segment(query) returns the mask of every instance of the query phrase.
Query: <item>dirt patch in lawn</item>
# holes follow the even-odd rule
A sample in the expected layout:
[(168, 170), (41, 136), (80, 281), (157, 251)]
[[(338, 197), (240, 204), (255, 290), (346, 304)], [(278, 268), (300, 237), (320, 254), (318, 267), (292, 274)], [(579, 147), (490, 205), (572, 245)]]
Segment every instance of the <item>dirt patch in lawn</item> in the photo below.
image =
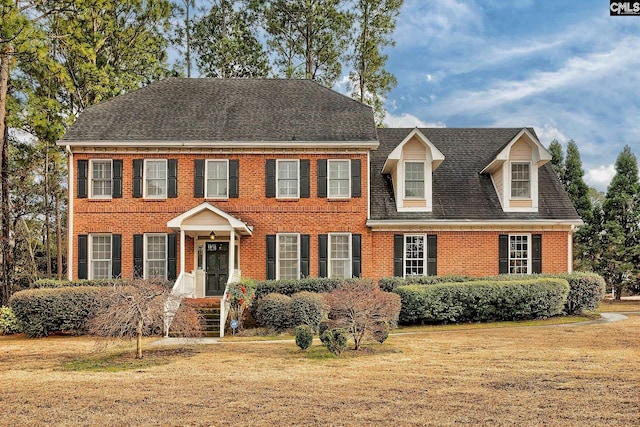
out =
[[(94, 340), (84, 337), (54, 337), (35, 340), (22, 337), (0, 337), (0, 425), (242, 425), (369, 426), (482, 425), (503, 426), (522, 425), (574, 426), (585, 425), (629, 426), (640, 425), (640, 375), (635, 362), (640, 358), (640, 316), (632, 316), (624, 322), (587, 326), (450, 330), (391, 336), (383, 345), (371, 345), (369, 350), (337, 359), (315, 342), (310, 351), (302, 352), (292, 343), (240, 343), (200, 346), (183, 354), (160, 348), (157, 355), (164, 363), (137, 369), (103, 372), (61, 369), (67, 362), (98, 357)], [(127, 340), (104, 351), (121, 352), (134, 347)]]

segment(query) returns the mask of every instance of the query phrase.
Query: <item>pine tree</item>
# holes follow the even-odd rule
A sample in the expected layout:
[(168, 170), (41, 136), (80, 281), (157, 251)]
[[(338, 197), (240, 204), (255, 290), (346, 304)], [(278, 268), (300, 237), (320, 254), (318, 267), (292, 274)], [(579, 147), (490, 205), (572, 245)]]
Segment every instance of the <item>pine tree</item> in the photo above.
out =
[(584, 172), (580, 155), (577, 145), (573, 140), (570, 140), (567, 146), (567, 153), (564, 165), (563, 179), (565, 188), (572, 202), (578, 213), (586, 224), (591, 220), (592, 212), (592, 206), (589, 194), (589, 188), (583, 180)]
[(598, 264), (598, 270), (614, 289), (616, 294), (616, 298), (620, 298), (627, 281), (637, 275), (640, 267), (640, 187), (637, 160), (629, 146), (625, 146), (624, 150), (618, 157), (615, 165), (616, 173), (609, 186), (603, 204), (602, 232), (600, 234), (599, 244), (602, 252)]
[(554, 170), (560, 181), (564, 184), (564, 157), (562, 147), (560, 143), (555, 139), (549, 144), (549, 151), (552, 155), (551, 163)]

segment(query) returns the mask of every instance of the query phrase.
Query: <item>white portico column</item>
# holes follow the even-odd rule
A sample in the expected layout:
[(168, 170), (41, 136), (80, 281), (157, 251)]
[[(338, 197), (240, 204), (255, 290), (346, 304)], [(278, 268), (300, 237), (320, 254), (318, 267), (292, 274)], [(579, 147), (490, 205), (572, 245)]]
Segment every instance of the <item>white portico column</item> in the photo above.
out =
[(230, 233), (230, 237), (229, 260), (229, 270), (230, 268), (229, 276), (230, 280), (233, 276), (235, 268), (235, 231), (233, 228)]
[(180, 274), (184, 274), (185, 272), (185, 233), (183, 229), (181, 227), (180, 234)]

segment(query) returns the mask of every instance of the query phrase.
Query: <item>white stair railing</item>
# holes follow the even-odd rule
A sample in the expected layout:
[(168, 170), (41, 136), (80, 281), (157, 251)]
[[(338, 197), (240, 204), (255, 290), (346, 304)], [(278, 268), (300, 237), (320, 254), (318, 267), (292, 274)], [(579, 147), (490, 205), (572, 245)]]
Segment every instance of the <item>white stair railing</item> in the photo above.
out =
[(165, 337), (169, 337), (169, 330), (175, 316), (179, 308), (183, 298), (188, 297), (195, 297), (195, 278), (193, 274), (184, 272), (180, 274), (174, 285), (170, 294), (164, 304), (164, 331)]
[(233, 283), (239, 283), (241, 279), (241, 270), (235, 269), (232, 274), (229, 278), (226, 285), (220, 304), (220, 332), (219, 336), (224, 337), (226, 322), (230, 309), (230, 304), (228, 294), (229, 289), (229, 285)]

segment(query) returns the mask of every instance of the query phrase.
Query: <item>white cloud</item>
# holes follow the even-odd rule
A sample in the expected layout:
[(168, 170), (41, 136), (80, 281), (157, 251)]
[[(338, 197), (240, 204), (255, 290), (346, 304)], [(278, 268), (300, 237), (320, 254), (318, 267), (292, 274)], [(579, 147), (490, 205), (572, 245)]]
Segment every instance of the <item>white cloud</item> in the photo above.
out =
[(600, 191), (606, 191), (606, 190), (612, 179), (615, 174), (614, 164), (607, 165), (601, 165), (587, 170), (584, 177), (586, 184), (595, 188)]
[(446, 127), (444, 123), (439, 122), (437, 123), (431, 123), (425, 122), (420, 119), (419, 118), (408, 113), (403, 113), (397, 116), (389, 113), (387, 113), (384, 120), (384, 125), (391, 128), (421, 127), (440, 127), (438, 128)]
[(561, 131), (556, 127), (548, 124), (540, 127), (535, 128), (536, 134), (538, 135), (539, 139), (545, 146), (555, 139), (563, 145), (570, 139), (566, 137), (562, 131)]

